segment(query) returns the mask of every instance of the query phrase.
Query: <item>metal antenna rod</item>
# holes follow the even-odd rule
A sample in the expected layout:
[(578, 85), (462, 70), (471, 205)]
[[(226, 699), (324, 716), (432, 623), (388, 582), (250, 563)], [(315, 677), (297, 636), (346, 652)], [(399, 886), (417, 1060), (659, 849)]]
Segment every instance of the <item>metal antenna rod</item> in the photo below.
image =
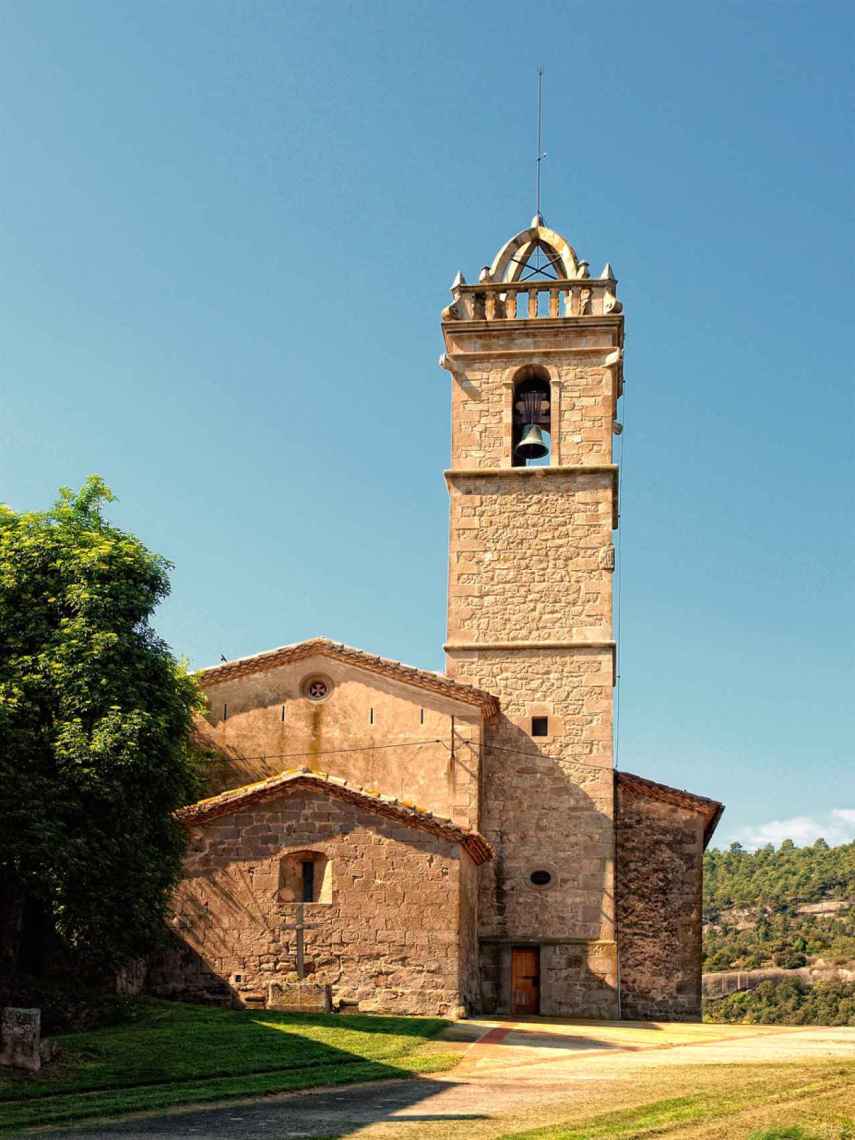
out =
[(546, 156), (542, 148), (542, 138), (543, 132), (542, 125), (543, 117), (542, 113), (543, 101), (543, 65), (538, 65), (538, 135), (536, 169), (537, 173), (536, 186), (536, 214), (539, 218), (541, 211), (541, 163)]

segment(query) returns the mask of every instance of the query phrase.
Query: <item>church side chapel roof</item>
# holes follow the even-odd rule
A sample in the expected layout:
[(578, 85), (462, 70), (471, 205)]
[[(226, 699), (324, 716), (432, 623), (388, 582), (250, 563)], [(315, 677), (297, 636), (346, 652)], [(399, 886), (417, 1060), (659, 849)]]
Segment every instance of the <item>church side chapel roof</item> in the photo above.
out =
[(616, 772), (616, 778), (620, 786), (624, 787), (644, 797), (675, 805), (701, 814), (705, 818), (704, 847), (706, 848), (724, 810), (724, 805), (717, 801), (675, 788), (626, 772)]
[(448, 819), (438, 816), (407, 801), (351, 784), (344, 778), (304, 767), (287, 770), (275, 776), (238, 788), (229, 790), (180, 809), (175, 814), (177, 819), (188, 826), (240, 810), (249, 805), (278, 798), (306, 788), (319, 790), (421, 830), (430, 832), (463, 847), (475, 864), (483, 864), (493, 857), (492, 847), (480, 833), (466, 830)]
[(421, 669), (393, 660), (384, 658), (324, 637), (318, 637), (234, 660), (200, 670), (198, 676), (203, 687), (281, 666), (312, 656), (320, 655), (335, 659), (404, 683), (431, 690), (449, 698), (480, 707), (485, 717), (491, 719), (498, 715), (500, 706), (497, 698), (491, 694), (470, 685), (458, 682), (443, 674)]

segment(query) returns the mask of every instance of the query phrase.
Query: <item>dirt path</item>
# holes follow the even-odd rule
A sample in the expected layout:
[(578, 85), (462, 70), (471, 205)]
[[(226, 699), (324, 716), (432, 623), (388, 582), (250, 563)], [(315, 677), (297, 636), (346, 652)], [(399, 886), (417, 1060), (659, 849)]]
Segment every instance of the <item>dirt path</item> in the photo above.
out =
[[(547, 1018), (521, 1022), (463, 1021), (447, 1032), (448, 1047), (462, 1052), (460, 1066), (441, 1077), (381, 1082), (127, 1119), (120, 1123), (40, 1135), (128, 1140), (147, 1137), (230, 1138), (271, 1137), (405, 1137), (480, 1140), (564, 1120), (577, 1119), (674, 1098), (708, 1095), (726, 1098), (738, 1087), (753, 1104), (804, 1099), (804, 1088), (811, 1088), (817, 1096), (834, 1093), (851, 1078), (835, 1075), (834, 1062), (855, 1060), (855, 1027), (842, 1029), (614, 1023), (567, 1023)], [(741, 1133), (724, 1130), (720, 1135), (737, 1137)]]

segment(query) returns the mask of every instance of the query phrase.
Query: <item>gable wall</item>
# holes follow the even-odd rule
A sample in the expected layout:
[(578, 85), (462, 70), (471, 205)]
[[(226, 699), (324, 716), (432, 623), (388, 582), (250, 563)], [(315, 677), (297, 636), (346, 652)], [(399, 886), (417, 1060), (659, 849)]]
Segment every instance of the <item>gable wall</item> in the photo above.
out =
[[(404, 799), (470, 829), (478, 828), (478, 790), (481, 725), (481, 709), (320, 656), (207, 686), (209, 710), (199, 729), (221, 757), (211, 768), (208, 794), (238, 787), (294, 767), (307, 766), (348, 779), (351, 783)], [(320, 703), (310, 702), (302, 693), (303, 680), (318, 673), (334, 683), (330, 696)], [(451, 758), (452, 715), (454, 719), (455, 756)]]
[[(171, 926), (179, 941), (149, 969), (150, 990), (161, 995), (199, 1001), (219, 994), (239, 1002), (267, 1001), (270, 986), (296, 982), (293, 924), (298, 908), (280, 893), (280, 860), (290, 852), (319, 851), (331, 861), (332, 902), (305, 904), (306, 942), (307, 982), (332, 986), (333, 1003), (356, 1002), (360, 1010), (418, 1014), (457, 1014), (470, 1001), (476, 951), (470, 931), (475, 929), (473, 881), (475, 868), (454, 843), (331, 796), (306, 790), (193, 826), (184, 877), (175, 893)], [(461, 894), (461, 875), (468, 886)]]

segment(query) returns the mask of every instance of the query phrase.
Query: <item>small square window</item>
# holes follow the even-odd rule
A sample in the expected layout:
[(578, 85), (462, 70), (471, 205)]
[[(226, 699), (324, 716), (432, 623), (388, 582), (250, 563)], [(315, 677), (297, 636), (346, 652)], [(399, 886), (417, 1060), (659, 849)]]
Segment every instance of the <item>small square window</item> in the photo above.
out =
[(546, 737), (549, 735), (548, 716), (536, 716), (531, 718), (531, 735), (534, 737)]

